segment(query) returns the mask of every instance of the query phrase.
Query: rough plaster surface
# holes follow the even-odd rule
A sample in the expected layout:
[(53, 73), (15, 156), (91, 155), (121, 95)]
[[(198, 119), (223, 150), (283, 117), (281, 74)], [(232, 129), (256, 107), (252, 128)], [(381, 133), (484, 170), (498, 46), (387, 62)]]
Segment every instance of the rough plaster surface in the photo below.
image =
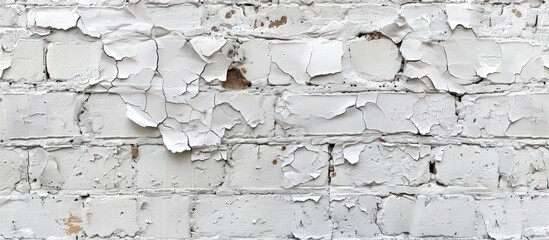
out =
[(0, 239), (258, 239), (453, 239), (549, 239), (549, 92), (546, 84), (549, 64), (549, 5), (541, 0), (471, 0), (467, 1), (399, 0), (250, 0), (0, 0)]

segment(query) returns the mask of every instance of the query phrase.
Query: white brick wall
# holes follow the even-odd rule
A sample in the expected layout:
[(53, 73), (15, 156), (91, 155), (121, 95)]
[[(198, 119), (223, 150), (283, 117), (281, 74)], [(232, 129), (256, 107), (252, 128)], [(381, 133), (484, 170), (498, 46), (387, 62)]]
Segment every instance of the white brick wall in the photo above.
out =
[(252, 1), (230, 0), (0, 0), (0, 239), (14, 239), (410, 239), (549, 239), (549, 112), (547, 83), (549, 62), (549, 5), (541, 0), (436, 0), (256, 0)]

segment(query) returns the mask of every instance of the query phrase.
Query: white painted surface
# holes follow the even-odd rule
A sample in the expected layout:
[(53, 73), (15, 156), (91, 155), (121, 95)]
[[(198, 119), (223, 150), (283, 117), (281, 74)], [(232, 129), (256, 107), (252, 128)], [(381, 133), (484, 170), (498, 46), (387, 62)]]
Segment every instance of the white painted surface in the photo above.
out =
[(0, 239), (85, 239), (89, 238), (178, 239), (292, 238), (307, 239), (544, 239), (549, 237), (549, 146), (549, 96), (546, 83), (549, 64), (549, 5), (539, 0), (442, 1), (280, 0), (275, 1), (207, 0), (132, 0), (128, 1), (82, 0), (0, 0)]

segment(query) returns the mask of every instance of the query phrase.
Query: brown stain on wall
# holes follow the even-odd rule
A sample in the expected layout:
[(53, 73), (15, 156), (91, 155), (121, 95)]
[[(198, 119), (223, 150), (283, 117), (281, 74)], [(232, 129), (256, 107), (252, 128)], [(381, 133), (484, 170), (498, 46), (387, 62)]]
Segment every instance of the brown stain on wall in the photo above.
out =
[(131, 151), (132, 159), (135, 160), (138, 156), (139, 152), (138, 145), (132, 145), (131, 147)]
[(522, 12), (516, 9), (512, 9), (512, 11), (516, 17), (520, 18), (521, 16), (522, 18)]
[(235, 10), (231, 10), (229, 11), (225, 14), (225, 18), (228, 19), (232, 17), (236, 12)]
[(278, 28), (278, 27), (287, 23), (287, 18), (286, 16), (282, 16), (281, 18), (277, 20), (271, 21), (270, 22), (268, 26), (270, 28)]
[(82, 226), (81, 228), (80, 223), (82, 223), (82, 221), (81, 217), (74, 215), (71, 212), (69, 216), (70, 217), (63, 219), (63, 224), (67, 227), (66, 230), (67, 234), (71, 235), (72, 234), (76, 234), (82, 231)]
[(365, 34), (366, 40), (370, 41), (375, 40), (377, 40), (381, 38), (381, 33), (379, 32), (370, 32), (372, 33), (367, 33)]
[(222, 82), (222, 87), (226, 89), (239, 90), (248, 88), (252, 85), (251, 84), (242, 74), (241, 70), (234, 68), (227, 70), (227, 72), (226, 81)]

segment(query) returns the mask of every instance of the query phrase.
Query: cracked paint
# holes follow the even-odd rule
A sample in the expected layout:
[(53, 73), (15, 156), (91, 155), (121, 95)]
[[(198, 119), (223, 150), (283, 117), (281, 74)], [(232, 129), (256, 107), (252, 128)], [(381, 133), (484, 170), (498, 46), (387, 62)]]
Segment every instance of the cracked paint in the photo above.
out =
[(42, 0), (6, 1), (0, 2), (0, 220), (0, 238), (17, 239), (99, 238), (162, 239), (258, 238), (335, 239), (435, 238), (492, 239), (544, 238), (549, 236), (547, 210), (549, 181), (548, 118), (546, 81), (549, 55), (548, 7), (540, 1), (435, 2), (431, 1), (284, 0), (247, 2), (222, 0), (159, 0), (139, 1)]
[(424, 134), (432, 133), (444, 135), (456, 134), (457, 130), (453, 125), (457, 120), (454, 108), (450, 103), (454, 101), (449, 95), (428, 95), (381, 93), (364, 93), (356, 95), (349, 94), (319, 95), (300, 95), (286, 94), (280, 100), (277, 106), (276, 111), (287, 132), (292, 135), (302, 134), (306, 135), (333, 134), (358, 134), (368, 130), (393, 133), (406, 132)]

